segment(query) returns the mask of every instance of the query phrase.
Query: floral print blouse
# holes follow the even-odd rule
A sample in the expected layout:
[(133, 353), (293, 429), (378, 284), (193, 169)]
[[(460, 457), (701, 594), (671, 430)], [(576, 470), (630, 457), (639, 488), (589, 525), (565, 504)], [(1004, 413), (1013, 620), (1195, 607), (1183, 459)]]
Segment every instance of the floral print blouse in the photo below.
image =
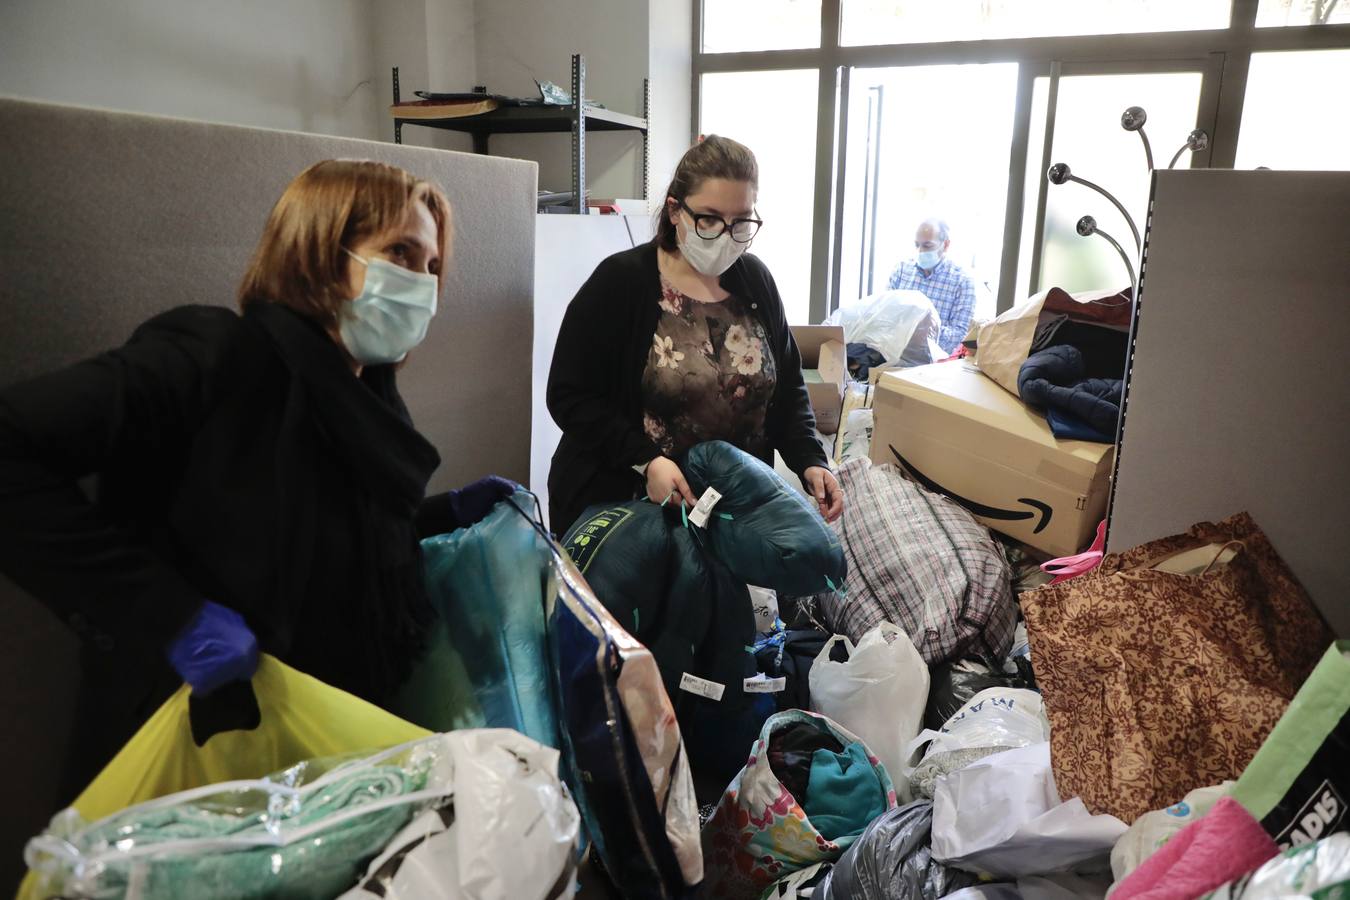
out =
[(642, 383), (645, 432), (667, 457), (677, 458), (697, 443), (722, 439), (756, 456), (768, 449), (765, 422), (768, 406), (776, 386), (777, 374), (765, 327), (746, 301), (734, 294), (719, 302), (697, 301), (680, 292), (662, 275), (661, 309)]

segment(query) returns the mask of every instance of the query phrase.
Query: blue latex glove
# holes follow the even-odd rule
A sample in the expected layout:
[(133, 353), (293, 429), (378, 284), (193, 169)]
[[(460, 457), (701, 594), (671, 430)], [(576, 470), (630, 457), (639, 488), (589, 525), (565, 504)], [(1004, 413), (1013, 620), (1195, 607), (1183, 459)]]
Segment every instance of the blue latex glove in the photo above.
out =
[(456, 527), (465, 528), (475, 525), (488, 515), (497, 503), (513, 495), (520, 488), (514, 482), (491, 474), (460, 489), (447, 492), (447, 499)]
[(258, 666), (259, 652), (256, 637), (241, 616), (232, 609), (207, 601), (198, 614), (168, 646), (166, 651), (171, 664), (196, 695), (205, 696), (227, 683), (250, 679)]

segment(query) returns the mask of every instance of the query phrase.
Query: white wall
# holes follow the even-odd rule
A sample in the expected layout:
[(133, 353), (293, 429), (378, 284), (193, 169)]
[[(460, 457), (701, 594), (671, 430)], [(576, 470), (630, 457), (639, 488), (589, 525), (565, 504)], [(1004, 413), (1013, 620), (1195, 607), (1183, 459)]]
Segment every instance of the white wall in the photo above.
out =
[[(587, 96), (621, 113), (642, 115), (642, 82), (648, 71), (648, 4), (624, 0), (478, 0), (475, 33), (479, 83), (491, 92), (516, 96), (538, 96), (533, 79), (548, 80), (570, 90), (572, 53), (582, 53), (587, 61)], [(588, 133), (587, 178), (592, 197), (641, 197), (641, 137), (635, 133)], [(495, 154), (522, 157), (540, 162), (540, 189), (566, 190), (571, 181), (570, 135), (566, 134), (493, 136), (490, 150)]]
[[(534, 77), (570, 86), (570, 56), (577, 51), (587, 56), (588, 96), (619, 112), (642, 114), (642, 79), (652, 78), (651, 183), (659, 193), (689, 141), (692, 0), (323, 0), (242, 0), (229, 4), (159, 0), (0, 0), (0, 94), (212, 121), (392, 141), (391, 68), (399, 66), (404, 99), (420, 89), (462, 91), (481, 83), (497, 94), (534, 96)], [(633, 133), (590, 133), (587, 158), (589, 190), (594, 197), (639, 197), (642, 191), (641, 138)], [(570, 183), (570, 137), (564, 134), (493, 137), (491, 152), (540, 162), (540, 187), (564, 191)], [(459, 150), (472, 149), (468, 136), (417, 126), (404, 126), (405, 143)]]
[(657, 202), (669, 182), (679, 159), (691, 144), (692, 72), (692, 41), (691, 32), (694, 0), (651, 0), (649, 22), (649, 63), (652, 113), (649, 124), (650, 196)]
[(179, 0), (5, 0), (0, 5), (0, 93), (45, 100), (231, 123), (374, 139), (385, 136), (376, 97), (383, 101), (389, 88), (376, 83), (370, 34), (373, 0), (239, 0), (230, 4), (186, 3)]
[[(608, 256), (649, 240), (653, 233), (650, 216), (578, 216), (558, 214), (536, 216), (535, 300), (533, 356), (533, 400), (531, 441), (530, 488), (539, 496), (547, 516), (548, 502), (547, 479), (553, 454), (561, 437), (561, 431), (553, 421), (546, 407), (545, 392), (558, 331), (568, 304), (599, 263)], [(548, 522), (549, 527), (563, 531), (570, 523)]]
[[(393, 140), (393, 122), (387, 110), (392, 101), (392, 67), (400, 69), (401, 100), (416, 100), (416, 90), (467, 91), (476, 83), (476, 58), (474, 36), (474, 0), (373, 0), (371, 7), (370, 33), (372, 38), (380, 140)], [(401, 138), (405, 144), (471, 152), (472, 142), (468, 135), (420, 126), (404, 126)]]

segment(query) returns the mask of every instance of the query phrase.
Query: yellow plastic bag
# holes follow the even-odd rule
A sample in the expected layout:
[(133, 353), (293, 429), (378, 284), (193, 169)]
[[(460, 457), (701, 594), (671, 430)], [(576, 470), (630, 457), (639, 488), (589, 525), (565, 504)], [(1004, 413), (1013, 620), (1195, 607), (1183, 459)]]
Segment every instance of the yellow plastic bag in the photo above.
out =
[[(260, 710), (260, 725), (255, 729), (217, 733), (199, 748), (193, 741), (189, 719), (189, 687), (185, 684), (159, 708), (71, 805), (87, 823), (97, 821), (130, 806), (176, 792), (225, 781), (255, 779), (312, 758), (379, 749), (430, 736), (429, 732), (358, 698), (293, 669), (265, 654), (251, 682)], [(20, 900), (38, 897), (31, 872), (19, 890)]]

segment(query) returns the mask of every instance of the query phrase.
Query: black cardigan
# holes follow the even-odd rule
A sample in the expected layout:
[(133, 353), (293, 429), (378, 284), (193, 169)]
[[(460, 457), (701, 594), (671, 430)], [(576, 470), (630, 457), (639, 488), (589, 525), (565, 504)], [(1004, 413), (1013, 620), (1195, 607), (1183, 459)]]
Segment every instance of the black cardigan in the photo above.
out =
[[(256, 319), (217, 307), (180, 307), (141, 325), (127, 345), (79, 364), (0, 391), (0, 569), (53, 610), (83, 638), (81, 696), (67, 790), (95, 771), (179, 682), (167, 665), (163, 648), (208, 599), (240, 611), (258, 636), (261, 647), (313, 676), (378, 703), (384, 690), (363, 667), (381, 647), (362, 617), (369, 612), (362, 566), (391, 553), (363, 524), (375, 502), (409, 539), (404, 565), (421, 570), (414, 532), (435, 532), (444, 523), (422, 520), (430, 505), (417, 506), (438, 458), (429, 443), (420, 449), (393, 384), (392, 366), (368, 367), (359, 381), (337, 371), (347, 366), (335, 344), (322, 335), (305, 338), (347, 401), (340, 409), (383, 409), (345, 428), (316, 414), (336, 392), (296, 388), (289, 358)], [(371, 466), (354, 465), (326, 435), (335, 429), (377, 459), (414, 445), (409, 476), (395, 507), (392, 493), (375, 496), (362, 487)], [(88, 499), (77, 480), (98, 474), (98, 499)]]
[[(656, 244), (652, 241), (603, 260), (570, 303), (558, 335), (547, 388), (547, 406), (564, 434), (553, 458), (548, 484), (551, 528), (562, 535), (591, 504), (631, 500), (642, 479), (631, 469), (662, 455), (643, 430), (642, 379), (660, 313), (661, 288)], [(722, 276), (721, 284), (728, 291), (747, 300), (767, 329), (779, 378), (765, 418), (770, 448), (762, 459), (772, 466), (772, 449), (776, 449), (799, 478), (808, 467), (829, 465), (814, 432), (815, 422), (802, 374), (800, 353), (791, 334), (776, 286), (764, 263), (747, 252)]]

